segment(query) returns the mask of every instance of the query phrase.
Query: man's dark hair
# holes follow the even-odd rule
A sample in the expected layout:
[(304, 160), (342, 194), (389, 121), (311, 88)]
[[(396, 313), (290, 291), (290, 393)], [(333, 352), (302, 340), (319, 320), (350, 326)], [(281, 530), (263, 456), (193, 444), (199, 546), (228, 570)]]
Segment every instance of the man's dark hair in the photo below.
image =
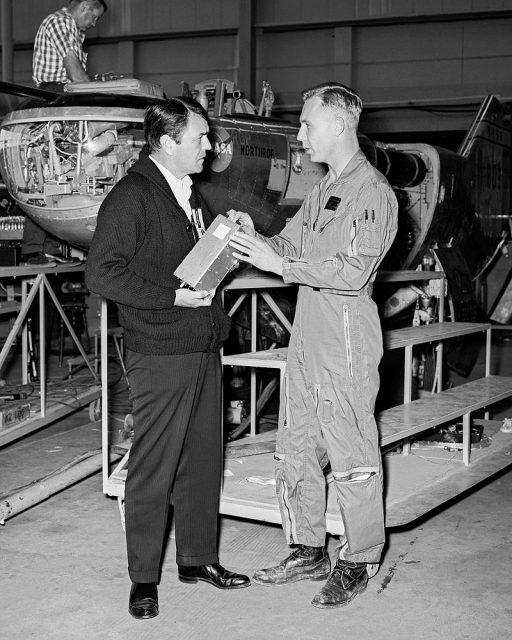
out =
[(185, 97), (177, 97), (154, 103), (148, 107), (145, 114), (144, 123), (144, 129), (146, 142), (151, 153), (161, 148), (160, 138), (166, 134), (175, 142), (180, 143), (191, 113), (193, 113), (208, 121), (208, 117), (207, 113), (197, 101), (191, 98)]

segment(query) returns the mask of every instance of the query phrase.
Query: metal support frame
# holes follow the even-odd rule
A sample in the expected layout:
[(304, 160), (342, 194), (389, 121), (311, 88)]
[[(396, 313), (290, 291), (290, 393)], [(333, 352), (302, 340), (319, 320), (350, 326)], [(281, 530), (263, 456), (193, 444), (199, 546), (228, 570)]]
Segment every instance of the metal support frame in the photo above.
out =
[[(292, 326), (269, 292), (272, 288), (285, 288), (290, 286), (281, 279), (266, 275), (262, 275), (258, 277), (253, 276), (236, 278), (222, 290), (222, 298), (224, 303), (225, 293), (230, 290), (242, 290), (236, 301), (227, 312), (232, 318), (249, 295), (250, 296), (251, 308), (251, 353), (257, 352), (258, 329), (257, 308), (257, 297), (259, 293), (269, 307), (287, 331), (291, 334)], [(256, 435), (257, 406), (257, 392), (256, 367), (250, 367), (250, 436)], [(281, 370), (281, 380), (284, 375), (284, 370)]]
[[(403, 403), (406, 404), (412, 401), (413, 345), (407, 345), (404, 350), (404, 390)], [(444, 354), (443, 343), (439, 342), (436, 348), (436, 368), (435, 383), (437, 391), (442, 391), (442, 378), (443, 358)], [(445, 308), (446, 280), (444, 276), (435, 281), (439, 288), (438, 293), (439, 303), (438, 322), (444, 322)], [(403, 441), (402, 448), (403, 455), (409, 455), (411, 447), (409, 438)]]
[[(22, 335), (22, 383), (26, 385), (29, 379), (28, 364), (28, 336), (26, 320), (33, 302), (38, 296), (39, 302), (39, 352), (40, 416), (29, 419), (3, 431), (0, 435), (0, 446), (40, 428), (45, 425), (48, 418), (56, 419), (70, 411), (67, 407), (48, 407), (46, 384), (46, 305), (45, 292), (49, 295), (68, 330), (85, 363), (93, 376), (94, 384), (90, 390), (82, 394), (79, 402), (93, 401), (97, 392), (95, 388), (98, 383), (98, 377), (91, 364), (86, 353), (81, 344), (58, 299), (46, 277), (47, 274), (39, 272), (35, 277), (26, 272), (22, 275), (29, 276), (21, 280), (22, 299), (16, 318), (0, 352), (0, 370), (1, 370), (20, 331)], [(16, 276), (17, 273), (9, 269), (5, 276)]]
[(9, 333), (0, 354), (0, 369), (2, 368), (9, 352), (19, 332), (23, 328), (22, 343), (22, 375), (24, 384), (28, 383), (28, 347), (27, 330), (25, 320), (33, 302), (37, 294), (39, 294), (39, 311), (40, 349), (39, 367), (41, 388), (40, 392), (41, 402), (41, 415), (45, 416), (46, 406), (46, 372), (45, 363), (46, 343), (45, 320), (45, 290), (49, 294), (54, 304), (92, 375), (97, 384), (98, 378), (78, 338), (45, 274), (39, 273), (35, 279), (23, 279), (22, 284), (22, 304), (14, 324)]
[[(101, 414), (102, 436), (102, 481), (103, 493), (107, 495), (112, 495), (112, 487), (110, 483), (110, 466), (113, 461), (120, 459), (117, 454), (112, 455), (109, 439), (108, 389), (108, 338), (109, 334), (108, 323), (107, 299), (101, 298), (100, 311), (100, 365), (101, 387)], [(117, 340), (118, 339), (114, 339), (116, 349), (122, 369), (128, 387), (129, 389), (129, 383), (122, 352)], [(129, 454), (129, 447), (114, 471), (114, 476), (117, 471), (127, 466)], [(124, 495), (124, 488), (123, 486), (121, 500)], [(123, 512), (121, 511), (122, 518), (123, 520)]]

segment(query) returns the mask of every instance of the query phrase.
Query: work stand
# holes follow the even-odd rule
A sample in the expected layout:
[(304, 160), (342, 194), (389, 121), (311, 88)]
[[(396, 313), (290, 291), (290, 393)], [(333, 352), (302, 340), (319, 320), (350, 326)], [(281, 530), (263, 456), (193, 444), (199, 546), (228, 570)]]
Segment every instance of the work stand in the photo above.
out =
[[(124, 528), (124, 490), (131, 443), (130, 437), (118, 443), (115, 449), (111, 446), (109, 434), (109, 419), (108, 404), (109, 400), (108, 377), (108, 337), (113, 333), (109, 331), (108, 320), (108, 302), (102, 297), (100, 309), (100, 346), (99, 353), (101, 381), (101, 405), (103, 409), (101, 413), (102, 431), (102, 479), (103, 493), (117, 499), (122, 524)], [(116, 339), (114, 338), (117, 353), (126, 382), (129, 386), (122, 350)], [(128, 414), (125, 418), (125, 431), (128, 432), (129, 428), (128, 422), (133, 418)], [(96, 339), (95, 346), (96, 359), (98, 355), (98, 345)], [(117, 462), (115, 467), (111, 473), (111, 464)]]
[[(233, 278), (222, 290), (223, 305), (229, 317), (234, 318), (244, 302), (250, 299), (250, 353), (226, 355), (222, 351), (222, 365), (227, 366), (250, 367), (250, 408), (249, 415), (241, 421), (240, 425), (231, 430), (229, 440), (235, 439), (245, 432), (250, 425), (250, 436), (256, 435), (258, 416), (273, 393), (283, 383), (285, 370), (285, 360), (279, 356), (287, 349), (275, 348), (275, 344), (265, 351), (264, 362), (258, 356), (258, 327), (258, 295), (262, 298), (285, 331), (290, 335), (292, 328), (291, 323), (273, 297), (273, 291), (285, 288), (295, 288), (294, 285), (287, 284), (280, 278), (266, 274), (254, 269), (246, 270), (244, 275)], [(257, 389), (257, 376), (256, 372), (257, 368), (280, 369), (280, 379), (271, 379), (258, 396)], [(230, 292), (238, 292), (237, 299), (230, 305), (226, 305), (226, 294)]]
[[(21, 277), (21, 304), (9, 300), (2, 313), (18, 313), (0, 353), (0, 372), (4, 366), (10, 351), (20, 333), (22, 338), (22, 382), (25, 386), (34, 376), (28, 369), (33, 362), (33, 337), (27, 326), (28, 314), (35, 299), (39, 298), (39, 356), (37, 376), (39, 383), (39, 411), (30, 406), (30, 417), (12, 426), (0, 429), (0, 447), (20, 437), (28, 434), (88, 404), (93, 403), (100, 397), (101, 389), (97, 374), (91, 364), (85, 351), (48, 280), (49, 272), (43, 272), (35, 268), (0, 268), (0, 278), (13, 277)], [(46, 348), (46, 298), (47, 294), (55, 307), (93, 378), (93, 383), (76, 386), (65, 384), (59, 391), (58, 402), (53, 402), (47, 391)], [(65, 271), (83, 271), (83, 264), (76, 267), (57, 267), (51, 271), (51, 275)]]

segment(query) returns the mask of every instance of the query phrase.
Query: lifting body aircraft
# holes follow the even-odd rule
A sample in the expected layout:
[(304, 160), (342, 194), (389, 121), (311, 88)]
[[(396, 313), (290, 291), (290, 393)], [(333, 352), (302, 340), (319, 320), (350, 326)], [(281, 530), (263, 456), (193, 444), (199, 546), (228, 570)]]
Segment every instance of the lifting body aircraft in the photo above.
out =
[[(56, 94), (0, 82), (0, 95), (12, 102), (0, 125), (0, 169), (8, 191), (21, 210), (45, 230), (73, 246), (86, 251), (92, 238), (100, 203), (136, 159), (144, 143), (142, 126), (145, 109), (151, 102), (165, 98), (158, 86), (138, 81), (113, 81), (70, 84), (68, 93)], [(505, 121), (503, 106), (495, 96), (486, 98), (458, 152), (422, 143), (380, 143), (360, 134), (360, 146), (370, 161), (387, 177), (399, 200), (399, 225), (397, 237), (381, 268), (410, 270), (433, 267), (436, 262), (446, 273), (451, 295), (453, 319), (472, 321), (480, 315), (473, 280), (496, 248), (510, 233), (510, 130)], [(297, 139), (298, 126), (269, 117), (269, 103), (257, 110), (229, 80), (205, 80), (188, 92), (207, 108), (210, 119), (212, 152), (197, 183), (216, 214), (232, 208), (250, 212), (258, 231), (265, 235), (277, 234), (298, 209), (307, 192), (325, 174), (325, 166), (311, 162)], [(418, 299), (418, 287), (404, 287), (387, 301), (383, 312), (388, 318), (399, 314)], [(271, 93), (268, 83), (264, 85), (264, 97)]]

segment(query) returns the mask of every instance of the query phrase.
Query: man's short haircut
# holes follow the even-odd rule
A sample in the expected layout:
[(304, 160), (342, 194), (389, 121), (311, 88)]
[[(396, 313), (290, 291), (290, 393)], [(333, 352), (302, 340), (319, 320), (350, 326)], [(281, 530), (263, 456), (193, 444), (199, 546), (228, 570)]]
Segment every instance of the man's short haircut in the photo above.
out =
[(78, 5), (82, 2), (85, 1), (91, 9), (102, 8), (104, 13), (106, 12), (108, 8), (106, 0), (69, 0), (69, 4)]
[(208, 123), (208, 117), (207, 113), (204, 109), (196, 100), (186, 97), (176, 97), (159, 102), (154, 103), (146, 109), (144, 121), (144, 130), (146, 143), (149, 147), (150, 152), (159, 150), (161, 146), (160, 138), (166, 134), (173, 140), (179, 144), (186, 128), (191, 114), (195, 114), (201, 117)]
[(360, 97), (352, 88), (337, 82), (327, 82), (303, 91), (302, 96), (304, 102), (313, 97), (319, 97), (323, 106), (332, 108), (335, 112), (339, 112), (344, 117), (347, 113), (353, 126), (357, 127), (362, 109), (362, 101)]

